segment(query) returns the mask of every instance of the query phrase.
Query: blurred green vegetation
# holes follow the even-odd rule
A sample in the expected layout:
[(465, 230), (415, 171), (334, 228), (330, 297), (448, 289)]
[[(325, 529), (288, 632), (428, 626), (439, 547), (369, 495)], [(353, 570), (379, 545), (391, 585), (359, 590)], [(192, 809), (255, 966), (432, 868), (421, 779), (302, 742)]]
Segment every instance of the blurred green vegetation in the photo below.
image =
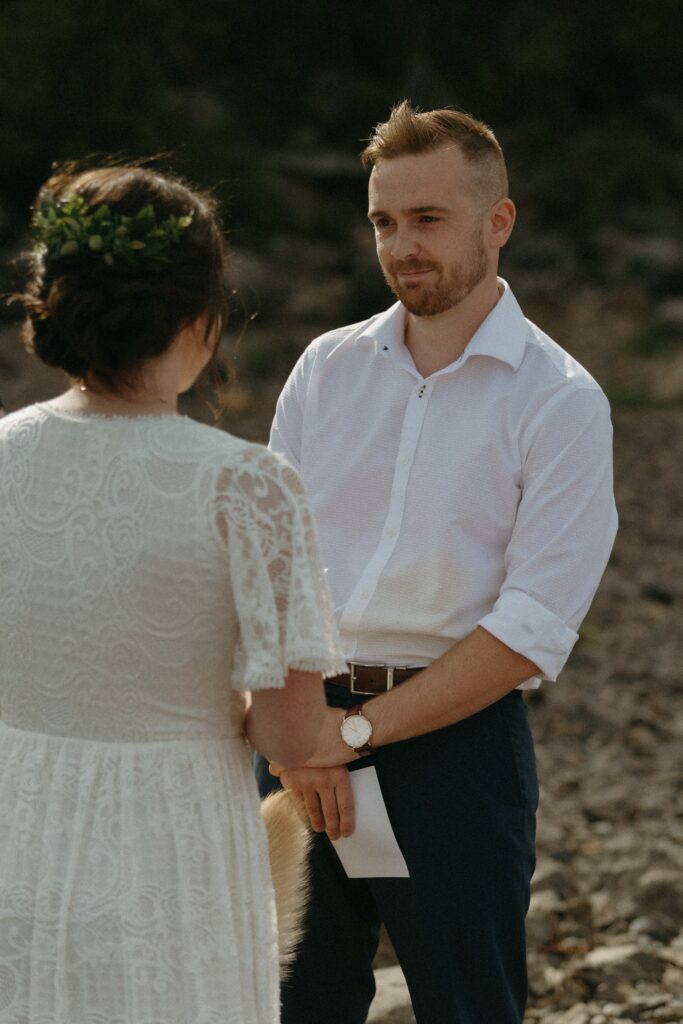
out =
[(235, 229), (255, 240), (289, 223), (287, 205), (273, 184), (278, 152), (294, 151), (302, 157), (328, 148), (350, 157), (361, 147), (360, 138), (405, 94), (424, 107), (453, 103), (494, 124), (511, 163), (513, 184), (535, 219), (575, 234), (674, 196), (677, 165), (672, 153), (683, 115), (680, 103), (681, 33), (678, 0), (608, 0), (573, 5), (532, 0), (459, 4), (437, 0), (418, 7), (403, 0), (366, 3), (302, 0), (285, 3), (257, 0), (51, 0), (5, 0), (0, 8), (0, 119), (2, 126), (0, 189), (7, 231), (21, 221), (28, 201), (54, 160), (116, 150), (137, 155), (172, 150), (175, 165), (201, 183), (220, 183)]
[(655, 356), (673, 351), (681, 345), (681, 323), (659, 316), (646, 321), (635, 331), (629, 340), (629, 349), (633, 354), (643, 356)]

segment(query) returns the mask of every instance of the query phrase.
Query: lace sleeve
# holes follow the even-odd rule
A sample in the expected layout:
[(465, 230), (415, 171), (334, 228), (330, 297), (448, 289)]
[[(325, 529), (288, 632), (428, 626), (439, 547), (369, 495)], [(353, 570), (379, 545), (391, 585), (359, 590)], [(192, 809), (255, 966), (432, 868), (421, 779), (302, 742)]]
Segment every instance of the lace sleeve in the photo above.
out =
[(221, 470), (216, 483), (216, 527), (226, 548), (240, 632), (233, 669), (233, 688), (247, 690), (283, 686), (289, 668), (319, 672), (328, 677), (348, 670), (342, 656), (331, 599), (320, 560), (315, 528), (300, 477), (285, 461), (265, 449), (248, 448), (238, 465)]

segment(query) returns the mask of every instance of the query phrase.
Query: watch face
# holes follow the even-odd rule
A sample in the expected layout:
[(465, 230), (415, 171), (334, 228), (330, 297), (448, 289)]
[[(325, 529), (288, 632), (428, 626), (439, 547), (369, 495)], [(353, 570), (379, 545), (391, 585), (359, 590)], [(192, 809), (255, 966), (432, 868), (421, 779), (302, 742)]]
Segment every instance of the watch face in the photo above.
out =
[(344, 741), (354, 749), (366, 745), (372, 734), (372, 724), (360, 714), (354, 714), (343, 721), (341, 730)]

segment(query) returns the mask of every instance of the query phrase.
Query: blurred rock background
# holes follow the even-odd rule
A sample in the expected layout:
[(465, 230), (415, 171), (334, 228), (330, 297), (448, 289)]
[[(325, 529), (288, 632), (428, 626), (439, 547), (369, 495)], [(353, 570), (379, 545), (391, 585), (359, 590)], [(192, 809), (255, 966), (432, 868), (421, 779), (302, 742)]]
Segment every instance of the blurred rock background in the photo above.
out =
[[(21, 286), (29, 203), (54, 161), (113, 153), (151, 158), (219, 194), (233, 254), (234, 306), (216, 376), (185, 398), (184, 410), (211, 422), (218, 407), (222, 426), (248, 439), (265, 440), (277, 393), (300, 351), (315, 335), (338, 324), (361, 319), (389, 305), (365, 215), (365, 176), (356, 157), (374, 123), (405, 95), (424, 108), (451, 103), (493, 125), (507, 154), (519, 220), (501, 267), (528, 315), (583, 363), (607, 389), (614, 412), (616, 486), (622, 524), (609, 569), (562, 679), (529, 697), (542, 785), (536, 879), (529, 919), (530, 997), (528, 1023), (683, 1022), (683, 810), (681, 799), (683, 660), (683, 290), (681, 278), (681, 29), (679, 4), (671, 0), (538, 5), (530, 0), (483, 0), (477, 5), (387, 3), (237, 0), (4, 0), (0, 10), (0, 289), (6, 296)], [(0, 396), (8, 410), (58, 393), (65, 380), (37, 364), (20, 346), (17, 307), (0, 309)], [(376, 1024), (413, 1021), (400, 971), (385, 936), (376, 961), (379, 991), (369, 1019)]]

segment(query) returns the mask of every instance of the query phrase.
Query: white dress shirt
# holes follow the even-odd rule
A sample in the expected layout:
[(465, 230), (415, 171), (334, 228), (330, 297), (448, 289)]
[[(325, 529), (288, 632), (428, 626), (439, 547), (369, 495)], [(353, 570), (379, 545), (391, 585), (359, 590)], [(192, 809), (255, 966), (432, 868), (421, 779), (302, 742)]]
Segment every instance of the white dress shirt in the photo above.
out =
[[(300, 472), (309, 494), (338, 617), (345, 657), (352, 661), (414, 666), (427, 666), (478, 625), (536, 664), (545, 678), (555, 680), (577, 639), (577, 629), (593, 598), (610, 553), (617, 525), (612, 486), (611, 427), (608, 402), (599, 386), (583, 367), (524, 316), (509, 287), (502, 280), (503, 294), (457, 361), (423, 379), (404, 344), (405, 310), (400, 303), (362, 323), (333, 330), (314, 341), (300, 357), (280, 397), (270, 439), (271, 448), (285, 455)], [(539, 686), (540, 676), (521, 685), (525, 688)]]

